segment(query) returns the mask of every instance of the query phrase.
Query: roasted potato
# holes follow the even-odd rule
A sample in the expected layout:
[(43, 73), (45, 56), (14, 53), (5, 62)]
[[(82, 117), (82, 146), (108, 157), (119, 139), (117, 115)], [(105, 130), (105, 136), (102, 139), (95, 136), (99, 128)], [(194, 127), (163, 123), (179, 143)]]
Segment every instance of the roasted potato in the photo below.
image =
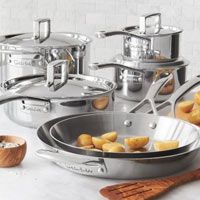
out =
[(83, 146), (80, 148), (85, 149), (93, 149), (94, 147), (94, 145), (86, 145), (88, 146)]
[(111, 147), (108, 152), (116, 152), (114, 153), (121, 152), (125, 152), (125, 148), (121, 145), (117, 145), (112, 147)]
[(101, 134), (101, 138), (107, 139), (108, 140), (112, 142), (115, 142), (117, 138), (117, 132), (113, 131), (114, 132), (109, 132), (102, 135)]
[(88, 134), (84, 134), (86, 133), (82, 134), (77, 138), (77, 145), (80, 147), (93, 145), (92, 140), (92, 136)]
[(127, 144), (130, 149), (139, 149), (144, 147), (149, 141), (149, 137), (145, 136), (135, 136), (137, 137), (125, 138), (124, 140), (125, 144)]
[(128, 148), (127, 151), (127, 152), (134, 153), (142, 153), (147, 152), (147, 149), (145, 148), (140, 148), (135, 150), (135, 149)]
[(194, 95), (194, 99), (195, 103), (198, 103), (196, 104), (200, 105), (200, 90), (198, 93), (197, 91)]
[(176, 117), (176, 118), (181, 119), (187, 121), (189, 121), (189, 118), (188, 120), (190, 113), (186, 113), (184, 112), (177, 106), (175, 111)]
[(111, 142), (110, 141), (103, 138), (97, 137), (92, 137), (92, 142), (96, 149), (98, 149), (102, 150), (102, 148), (103, 144), (107, 143)]
[(93, 100), (92, 104), (95, 109), (99, 110), (103, 110), (108, 106), (109, 102), (109, 97), (108, 96), (105, 96), (101, 97), (97, 99)]
[(194, 111), (193, 109), (191, 113), (190, 111), (188, 118), (189, 122), (194, 124), (199, 125), (200, 123), (200, 109), (195, 109)]
[(184, 112), (184, 113), (188, 113), (192, 111), (194, 104), (194, 102), (190, 100), (186, 100), (188, 101), (183, 101), (179, 103), (178, 102), (177, 108)]
[(175, 140), (167, 140), (165, 141), (158, 141), (154, 142), (154, 143), (153, 145), (155, 150), (158, 151), (163, 151), (168, 150), (175, 149), (179, 147), (179, 141)]
[(106, 143), (102, 145), (103, 152), (104, 151), (108, 151), (112, 148), (118, 146), (122, 146), (124, 149), (124, 145), (121, 144), (116, 142), (109, 142), (111, 143)]

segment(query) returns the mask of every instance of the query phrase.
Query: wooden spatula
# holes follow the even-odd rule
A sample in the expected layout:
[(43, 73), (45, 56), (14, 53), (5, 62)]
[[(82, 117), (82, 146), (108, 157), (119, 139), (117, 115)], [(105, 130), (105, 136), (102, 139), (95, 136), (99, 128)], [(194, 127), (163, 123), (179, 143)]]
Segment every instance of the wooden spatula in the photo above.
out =
[(200, 169), (196, 169), (198, 170), (191, 171), (191, 172), (176, 176), (168, 177), (160, 179), (137, 181), (126, 183), (118, 184), (106, 187), (101, 189), (100, 192), (102, 195), (110, 200), (145, 200), (152, 199), (158, 196), (172, 188), (185, 183), (188, 182), (200, 179)]

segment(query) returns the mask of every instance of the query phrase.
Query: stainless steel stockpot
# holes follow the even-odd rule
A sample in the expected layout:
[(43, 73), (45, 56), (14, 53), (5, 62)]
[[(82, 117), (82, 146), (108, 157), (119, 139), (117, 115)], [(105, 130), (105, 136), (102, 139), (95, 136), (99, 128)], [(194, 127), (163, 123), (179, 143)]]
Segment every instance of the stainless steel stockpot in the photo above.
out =
[(44, 73), (48, 64), (49, 63), (55, 60), (61, 59), (70, 61), (70, 73), (79, 74), (89, 74), (88, 69), (88, 64), (90, 57), (90, 47), (91, 39), (87, 36), (82, 34), (69, 32), (51, 32), (50, 19), (39, 19), (34, 21), (33, 26), (33, 33), (22, 33), (18, 34), (1, 36), (0, 39), (0, 45), (1, 67), (1, 83), (4, 83), (6, 81), (17, 77), (37, 74)]
[(188, 61), (181, 58), (176, 60), (172, 62), (155, 62), (157, 63), (143, 61), (139, 62), (128, 57), (119, 54), (114, 57), (111, 61), (103, 63), (93, 63), (89, 65), (90, 69), (95, 70), (107, 68), (113, 68), (115, 69), (113, 73), (112, 80), (117, 83), (116, 94), (117, 96), (128, 100), (141, 101), (145, 96), (150, 87), (153, 82), (159, 79), (167, 76), (172, 73), (173, 79), (168, 82), (159, 93), (156, 97), (155, 101), (160, 102), (164, 101), (170, 97), (174, 92), (178, 88), (185, 82), (186, 72), (186, 66), (188, 65)]
[(161, 26), (161, 13), (154, 13), (152, 14), (144, 15), (140, 17), (140, 26), (137, 25), (123, 28), (123, 31), (113, 31), (109, 32), (103, 31), (97, 32), (96, 35), (99, 38), (104, 38), (109, 36), (118, 35), (123, 35), (124, 40), (123, 41), (123, 55), (130, 57), (137, 60), (147, 60), (150, 62), (172, 61), (179, 58), (180, 56), (179, 52), (180, 34), (183, 31), (179, 28), (170, 26)]
[[(5, 104), (5, 111), (9, 118), (21, 125), (31, 127), (37, 127), (50, 119), (66, 115), (108, 110), (113, 110), (115, 84), (112, 82), (101, 78), (83, 75), (68, 74), (68, 69), (66, 66), (66, 61), (57, 60), (50, 63), (47, 67), (47, 75), (39, 75), (25, 76), (7, 81), (4, 85), (4, 90), (6, 90), (0, 98), (0, 104)], [(54, 73), (59, 66), (61, 74)]]

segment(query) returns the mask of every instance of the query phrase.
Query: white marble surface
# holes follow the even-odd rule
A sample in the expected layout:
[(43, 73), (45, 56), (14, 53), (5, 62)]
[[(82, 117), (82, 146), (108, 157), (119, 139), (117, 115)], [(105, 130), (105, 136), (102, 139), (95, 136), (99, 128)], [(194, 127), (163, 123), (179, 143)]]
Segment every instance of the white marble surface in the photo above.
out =
[[(0, 168), (0, 182), (1, 190), (0, 188), (1, 199), (8, 200), (18, 199), (21, 200), (68, 200), (99, 200), (104, 199), (99, 193), (100, 188), (112, 184), (119, 183), (125, 181), (101, 179), (74, 174), (61, 168), (50, 162), (37, 157), (34, 151), (43, 147), (36, 135), (36, 130), (22, 127), (10, 121), (3, 112), (2, 107), (0, 107), (0, 134), (8, 134), (21, 136), (26, 139), (28, 148), (26, 156), (23, 162), (20, 166), (13, 168)], [(169, 192), (165, 195), (159, 198), (163, 200), (192, 200), (199, 199), (200, 180), (192, 183), (182, 186)], [(200, 167), (200, 155), (193, 167), (191, 168), (196, 168)], [(127, 107), (121, 102), (117, 107), (125, 111)], [(130, 108), (130, 104), (128, 108)]]

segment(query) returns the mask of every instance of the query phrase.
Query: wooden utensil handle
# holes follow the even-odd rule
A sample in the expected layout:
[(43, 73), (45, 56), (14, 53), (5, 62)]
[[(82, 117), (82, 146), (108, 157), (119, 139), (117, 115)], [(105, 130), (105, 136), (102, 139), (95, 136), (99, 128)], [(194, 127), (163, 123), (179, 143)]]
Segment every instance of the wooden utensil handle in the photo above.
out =
[(171, 177), (165, 178), (168, 180), (172, 181), (174, 184), (174, 186), (180, 185), (191, 181), (200, 179), (200, 168), (195, 170), (194, 170), (190, 172), (185, 173), (181, 175)]

